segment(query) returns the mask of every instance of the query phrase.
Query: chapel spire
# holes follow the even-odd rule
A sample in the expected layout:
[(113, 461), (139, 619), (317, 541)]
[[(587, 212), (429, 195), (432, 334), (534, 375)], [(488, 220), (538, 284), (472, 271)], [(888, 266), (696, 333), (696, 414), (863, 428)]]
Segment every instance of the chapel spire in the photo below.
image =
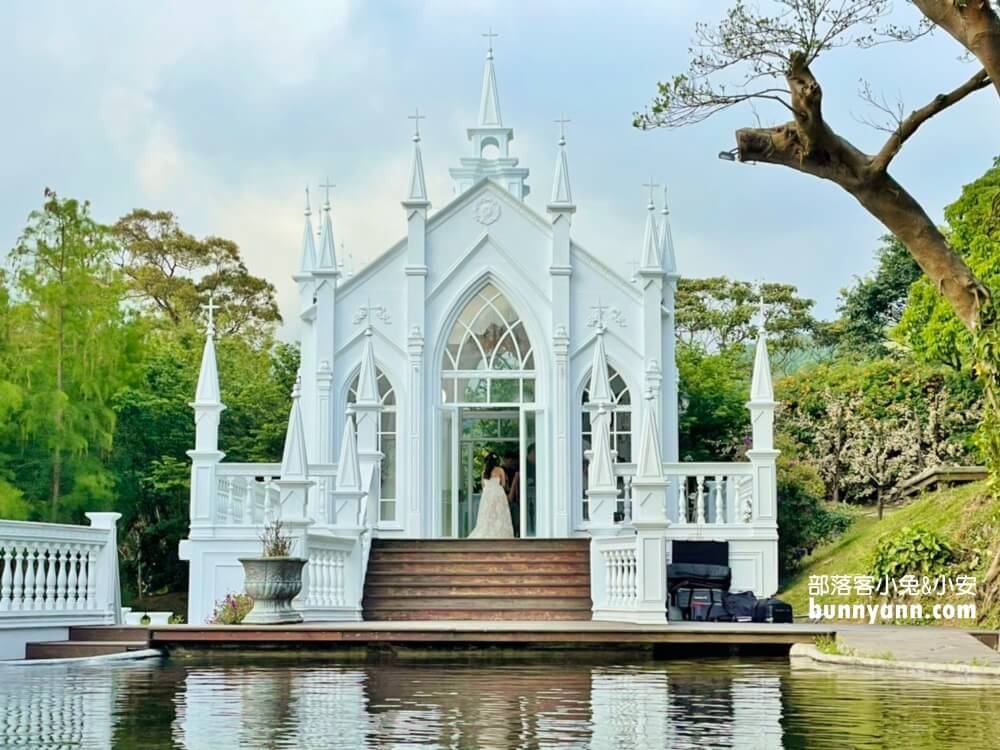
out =
[(319, 186), (327, 190), (323, 207), (323, 214), (321, 238), (321, 244), (318, 262), (314, 270), (324, 274), (335, 276), (339, 275), (337, 260), (336, 248), (331, 216), (331, 206), (329, 192), (335, 186), (327, 179), (325, 183)]
[(758, 336), (756, 344), (750, 396), (750, 404), (771, 404), (775, 401), (767, 346), (766, 317), (765, 303), (762, 295), (759, 304), (759, 315)]
[(316, 266), (316, 254), (314, 238), (314, 232), (311, 220), (311, 210), (309, 189), (307, 185), (305, 189), (306, 200), (304, 214), (304, 226), (298, 273), (293, 278), (300, 284), (300, 291), (308, 287), (312, 272)]
[(518, 166), (518, 159), (510, 154), (510, 145), (514, 137), (513, 129), (503, 125), (496, 79), (492, 41), (498, 35), (491, 30), (483, 36), (489, 40), (477, 119), (475, 125), (466, 129), (468, 139), (472, 145), (472, 155), (460, 158), (459, 166), (450, 168), (449, 172), (455, 183), (456, 194), (464, 192), (488, 178), (501, 186), (519, 200), (524, 200), (531, 191), (526, 182), (530, 170)]
[(417, 109), (413, 115), (407, 117), (414, 120), (413, 149), (411, 168), (406, 199), (404, 201), (404, 205), (429, 204), (426, 188), (420, 143), (419, 121), (426, 118)]
[(663, 188), (664, 194), (664, 199), (663, 206), (661, 210), (662, 218), (660, 228), (660, 250), (659, 255), (664, 272), (669, 275), (675, 275), (677, 272), (677, 265), (669, 217), (670, 213), (668, 202), (668, 190), (665, 184)]
[(292, 401), (286, 433), (281, 464), (281, 479), (307, 479), (308, 471), (308, 462), (306, 452), (306, 441), (300, 405), (301, 389), (301, 372), (296, 377), (291, 396)]
[(494, 61), (492, 42), (498, 35), (490, 28), (488, 33), (482, 35), (488, 40), (488, 50), (485, 64), (479, 112), (479, 119), (478, 123), (480, 127), (502, 127), (502, 120), (493, 59)]
[(220, 413), (226, 408), (221, 400), (221, 396), (214, 340), (216, 331), (214, 317), (214, 313), (218, 309), (214, 302), (214, 295), (210, 293), (208, 303), (202, 307), (207, 311), (206, 335), (194, 401), (190, 403), (195, 413), (196, 438), (195, 451), (218, 451), (218, 434)]
[(550, 203), (550, 207), (567, 207), (573, 205), (566, 152), (565, 124), (570, 121), (562, 114), (555, 122), (560, 125), (560, 136), (557, 143), (558, 148), (555, 172)]
[(642, 250), (640, 268), (645, 271), (652, 270), (660, 271), (659, 243), (656, 222), (654, 214), (655, 208), (653, 197), (653, 191), (658, 185), (651, 179), (643, 186), (649, 188), (649, 198)]

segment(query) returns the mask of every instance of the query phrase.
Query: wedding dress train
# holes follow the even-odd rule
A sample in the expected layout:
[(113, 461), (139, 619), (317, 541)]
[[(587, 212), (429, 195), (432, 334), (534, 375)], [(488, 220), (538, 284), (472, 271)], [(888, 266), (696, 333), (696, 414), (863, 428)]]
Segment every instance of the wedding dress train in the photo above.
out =
[(484, 479), (475, 529), (469, 534), (469, 538), (514, 538), (512, 519), (507, 496), (498, 478)]

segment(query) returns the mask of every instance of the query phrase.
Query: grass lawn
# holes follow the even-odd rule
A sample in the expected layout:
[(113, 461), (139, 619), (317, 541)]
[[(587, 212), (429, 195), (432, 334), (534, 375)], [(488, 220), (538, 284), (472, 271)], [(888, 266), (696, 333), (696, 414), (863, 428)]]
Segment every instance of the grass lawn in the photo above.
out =
[[(941, 534), (957, 553), (958, 558), (947, 575), (975, 575), (981, 587), (993, 551), (1000, 542), (1000, 503), (989, 498), (984, 481), (922, 495), (910, 503), (887, 514), (881, 522), (874, 516), (860, 516), (842, 537), (818, 548), (803, 560), (799, 572), (783, 586), (778, 596), (792, 605), (796, 615), (807, 615), (809, 601), (808, 584), (810, 575), (866, 575), (870, 573), (870, 564), (879, 538), (906, 526), (920, 526)], [(866, 602), (878, 603), (872, 599), (829, 596), (818, 600), (824, 603)], [(1000, 623), (1000, 611), (993, 611), (985, 614), (983, 625), (995, 627)], [(928, 598), (925, 603), (935, 601), (955, 603), (967, 601), (949, 595), (940, 599)], [(963, 626), (974, 627), (978, 623), (962, 622)]]

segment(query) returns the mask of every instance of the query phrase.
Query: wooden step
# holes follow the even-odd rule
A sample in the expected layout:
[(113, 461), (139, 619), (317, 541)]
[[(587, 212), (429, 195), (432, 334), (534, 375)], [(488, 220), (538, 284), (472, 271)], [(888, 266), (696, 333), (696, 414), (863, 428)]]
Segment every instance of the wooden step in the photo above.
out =
[(578, 563), (589, 559), (589, 553), (585, 551), (543, 551), (530, 553), (511, 551), (467, 551), (425, 550), (421, 551), (405, 550), (400, 551), (383, 549), (371, 551), (370, 561), (391, 563), (414, 562), (433, 562), (456, 563), (460, 562), (479, 563), (531, 562), (536, 563)]
[(373, 540), (363, 598), (363, 613), (366, 620), (590, 620), (592, 607), (590, 596), (590, 542), (586, 539), (493, 540)]
[(590, 591), (590, 576), (583, 573), (565, 574), (560, 571), (552, 575), (526, 574), (503, 575), (482, 575), (475, 573), (404, 573), (394, 571), (390, 573), (368, 573), (367, 585), (372, 586), (551, 586), (581, 586)]
[(366, 597), (362, 605), (374, 608), (406, 610), (404, 609), (446, 610), (457, 607), (467, 610), (485, 609), (524, 610), (547, 610), (578, 609), (584, 606), (590, 607), (590, 600), (579, 597), (535, 597), (513, 598), (506, 596), (497, 596), (482, 595), (463, 597), (459, 603), (452, 597)]
[(528, 562), (486, 563), (465, 562), (461, 563), (431, 562), (388, 563), (373, 559), (369, 565), (369, 572), (375, 574), (393, 574), (436, 575), (457, 574), (483, 575), (530, 574), (556, 576), (589, 574), (590, 567), (589, 562), (581, 563), (540, 564)]
[(570, 586), (554, 584), (548, 585), (486, 585), (476, 584), (435, 586), (424, 583), (406, 585), (380, 584), (371, 584), (366, 587), (366, 595), (371, 598), (396, 597), (465, 597), (490, 596), (514, 598), (519, 597), (577, 597), (590, 598), (590, 585)]
[(147, 642), (149, 633), (148, 628), (140, 626), (71, 626), (69, 630), (69, 641), (112, 641)]
[(103, 641), (69, 641), (29, 642), (26, 646), (26, 659), (79, 658), (121, 653), (146, 649), (148, 645), (147, 641)]
[(365, 609), (365, 619), (371, 621), (422, 621), (457, 620), (474, 621), (478, 620), (499, 621), (586, 621), (591, 619), (592, 613), (589, 607), (585, 609), (573, 610), (464, 610), (460, 609), (432, 610)]
[(508, 540), (486, 539), (438, 540), (395, 540), (377, 539), (372, 542), (372, 551), (423, 551), (432, 550), (481, 552), (485, 549), (496, 551), (513, 551), (528, 554), (546, 551), (589, 551), (590, 543), (589, 539), (520, 539)]

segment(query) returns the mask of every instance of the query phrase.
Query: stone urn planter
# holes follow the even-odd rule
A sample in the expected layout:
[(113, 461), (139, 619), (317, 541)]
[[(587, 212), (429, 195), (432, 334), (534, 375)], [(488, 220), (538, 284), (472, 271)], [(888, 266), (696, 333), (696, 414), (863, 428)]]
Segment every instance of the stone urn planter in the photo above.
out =
[(245, 573), (245, 591), (254, 601), (253, 607), (242, 622), (246, 624), (281, 624), (302, 622), (302, 615), (292, 608), (292, 601), (302, 590), (302, 571), (307, 559), (285, 556), (283, 557), (263, 557), (239, 558)]

